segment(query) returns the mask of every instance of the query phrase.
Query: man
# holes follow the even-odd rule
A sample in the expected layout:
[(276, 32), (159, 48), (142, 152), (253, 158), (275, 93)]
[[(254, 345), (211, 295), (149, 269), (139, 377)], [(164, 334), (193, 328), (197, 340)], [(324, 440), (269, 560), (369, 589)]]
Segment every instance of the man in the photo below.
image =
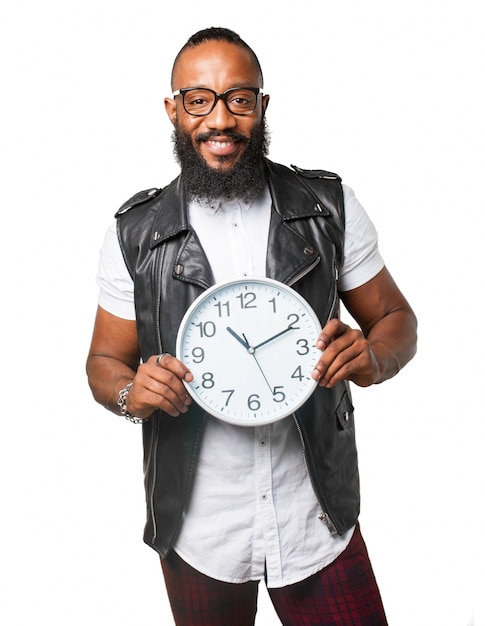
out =
[[(99, 281), (102, 290), (86, 369), (95, 399), (109, 409), (143, 425), (147, 521), (144, 538), (161, 556), (165, 580), (176, 624), (254, 624), (258, 581), (265, 580), (277, 613), (284, 624), (387, 624), (384, 609), (358, 525), (359, 491), (353, 415), (348, 380), (365, 387), (391, 378), (413, 357), (416, 347), (416, 318), (385, 267), (378, 251), (375, 230), (350, 189), (337, 176), (322, 172), (294, 172), (265, 158), (268, 144), (265, 115), (270, 96), (263, 94), (263, 76), (255, 53), (232, 30), (213, 28), (194, 34), (178, 54), (172, 71), (172, 98), (165, 98), (166, 111), (174, 127), (175, 152), (181, 166), (181, 176), (164, 189), (139, 193), (118, 211), (116, 226), (109, 230), (101, 255)], [(324, 324), (316, 346), (323, 351), (312, 375), (320, 383), (312, 396), (295, 415), (262, 427), (237, 427), (207, 415), (189, 397), (183, 382), (193, 381), (192, 373), (175, 355), (175, 339), (180, 321), (191, 302), (213, 283), (248, 275), (264, 275), (290, 284), (308, 300)], [(360, 329), (353, 329), (339, 320), (336, 288)]]

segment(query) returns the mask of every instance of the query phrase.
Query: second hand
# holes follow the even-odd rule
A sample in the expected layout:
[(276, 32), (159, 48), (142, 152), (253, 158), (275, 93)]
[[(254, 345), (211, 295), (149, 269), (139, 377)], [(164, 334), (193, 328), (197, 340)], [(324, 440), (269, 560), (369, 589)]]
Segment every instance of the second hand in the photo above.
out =
[[(265, 381), (269, 388), (272, 395), (274, 395), (273, 389), (268, 381), (268, 380), (256, 356), (254, 348), (250, 347), (248, 347), (248, 351), (253, 357)], [(244, 333), (242, 335), (248, 346), (250, 345)]]

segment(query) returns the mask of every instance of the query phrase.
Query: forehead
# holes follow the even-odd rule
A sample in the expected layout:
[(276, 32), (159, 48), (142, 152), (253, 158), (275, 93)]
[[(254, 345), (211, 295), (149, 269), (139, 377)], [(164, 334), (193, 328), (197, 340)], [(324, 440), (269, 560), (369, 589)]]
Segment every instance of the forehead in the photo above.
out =
[(187, 49), (182, 53), (174, 69), (172, 86), (174, 90), (186, 87), (205, 86), (221, 92), (233, 86), (262, 86), (261, 76), (256, 63), (249, 50), (231, 43), (222, 41), (209, 41)]

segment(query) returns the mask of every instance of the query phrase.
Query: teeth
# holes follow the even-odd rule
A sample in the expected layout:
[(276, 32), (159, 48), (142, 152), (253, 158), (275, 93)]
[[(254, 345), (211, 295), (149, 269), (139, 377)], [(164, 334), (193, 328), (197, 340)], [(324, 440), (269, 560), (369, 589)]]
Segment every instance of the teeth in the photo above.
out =
[(217, 145), (219, 147), (227, 147), (233, 144), (232, 143), (231, 141), (215, 141), (213, 140), (209, 142), (213, 144), (213, 145)]

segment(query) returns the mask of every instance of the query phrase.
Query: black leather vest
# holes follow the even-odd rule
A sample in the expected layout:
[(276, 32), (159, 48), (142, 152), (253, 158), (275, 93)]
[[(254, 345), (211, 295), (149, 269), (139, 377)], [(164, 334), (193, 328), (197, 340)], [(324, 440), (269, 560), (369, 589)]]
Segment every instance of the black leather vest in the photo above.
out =
[[(136, 316), (142, 360), (163, 351), (174, 354), (178, 327), (187, 308), (196, 297), (213, 283), (211, 269), (196, 234), (188, 222), (181, 180), (177, 178), (164, 189), (153, 189), (137, 194), (121, 207), (117, 214), (119, 240), (127, 266), (134, 281)], [(338, 176), (324, 171), (292, 170), (267, 160), (266, 164), (272, 207), (267, 257), (267, 276), (290, 285), (307, 299), (323, 324), (329, 319), (338, 316), (339, 306), (336, 281), (343, 254), (344, 227), (342, 186)], [(310, 477), (322, 509), (322, 518), (332, 533), (342, 534), (356, 522), (360, 508), (359, 485), (353, 411), (348, 383), (343, 382), (330, 389), (318, 387), (312, 397), (293, 415), (301, 440)], [(143, 426), (144, 462), (147, 514), (144, 540), (164, 557), (178, 532), (184, 508), (190, 496), (205, 420), (204, 412), (193, 402), (187, 414), (174, 418), (158, 410)]]

